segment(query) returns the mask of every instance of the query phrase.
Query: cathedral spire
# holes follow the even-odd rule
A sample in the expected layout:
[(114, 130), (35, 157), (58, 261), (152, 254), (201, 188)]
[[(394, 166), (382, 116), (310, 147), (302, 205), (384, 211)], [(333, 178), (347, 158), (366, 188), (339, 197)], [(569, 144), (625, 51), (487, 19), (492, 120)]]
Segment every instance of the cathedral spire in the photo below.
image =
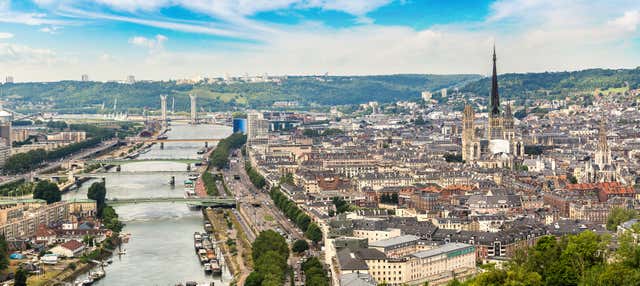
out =
[(500, 102), (498, 90), (497, 68), (496, 67), (496, 58), (495, 45), (494, 43), (493, 50), (493, 62), (492, 81), (492, 85), (490, 103), (491, 114), (494, 115), (498, 115), (500, 112)]

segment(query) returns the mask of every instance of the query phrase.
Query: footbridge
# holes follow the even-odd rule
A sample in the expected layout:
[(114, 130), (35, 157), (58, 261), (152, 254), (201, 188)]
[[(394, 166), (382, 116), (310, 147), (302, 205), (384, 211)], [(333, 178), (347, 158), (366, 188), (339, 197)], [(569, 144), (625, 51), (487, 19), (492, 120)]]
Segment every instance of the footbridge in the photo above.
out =
[(209, 197), (203, 198), (195, 198), (173, 197), (147, 197), (143, 198), (109, 198), (105, 200), (108, 205), (124, 205), (131, 204), (154, 203), (185, 203), (190, 206), (203, 207), (213, 207), (234, 208), (236, 205), (236, 200), (232, 198)]

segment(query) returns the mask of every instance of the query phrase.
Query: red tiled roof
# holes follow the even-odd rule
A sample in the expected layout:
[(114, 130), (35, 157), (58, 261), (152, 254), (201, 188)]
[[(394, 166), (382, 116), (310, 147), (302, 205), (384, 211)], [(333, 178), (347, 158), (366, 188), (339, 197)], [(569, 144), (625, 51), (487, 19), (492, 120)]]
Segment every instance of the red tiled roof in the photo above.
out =
[(591, 183), (571, 184), (567, 184), (567, 190), (598, 190), (603, 192), (606, 194), (631, 194), (635, 192), (632, 187), (622, 185), (620, 182), (602, 182), (598, 183)]
[(67, 249), (74, 251), (84, 246), (85, 245), (76, 240), (71, 240), (62, 244), (61, 245), (61, 246)]
[(462, 190), (467, 191), (475, 189), (475, 186), (469, 185), (450, 185), (446, 187), (443, 189), (448, 190)]
[(56, 234), (56, 233), (54, 230), (50, 229), (45, 225), (44, 224), (40, 224), (37, 229), (35, 235), (37, 237), (41, 237), (52, 236)]

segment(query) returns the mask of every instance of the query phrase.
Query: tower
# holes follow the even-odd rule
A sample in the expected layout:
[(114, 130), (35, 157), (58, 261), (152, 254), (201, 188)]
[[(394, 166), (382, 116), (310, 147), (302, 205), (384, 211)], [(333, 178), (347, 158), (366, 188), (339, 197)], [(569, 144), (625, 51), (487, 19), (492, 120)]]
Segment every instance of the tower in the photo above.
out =
[(162, 124), (166, 124), (167, 118), (167, 96), (165, 95), (160, 95), (161, 103), (161, 118)]
[(249, 112), (247, 116), (247, 142), (251, 145), (255, 145), (266, 144), (268, 141), (269, 121), (264, 118), (264, 114), (261, 112)]
[(606, 125), (605, 120), (603, 115), (600, 123), (598, 144), (597, 145), (597, 150), (595, 156), (595, 161), (596, 165), (601, 169), (599, 170), (604, 170), (605, 166), (610, 165), (612, 160), (611, 155), (611, 151), (608, 145), (606, 131)]
[(496, 59), (495, 45), (493, 51), (493, 62), (492, 79), (492, 83), (489, 106), (489, 113), (487, 133), (487, 139), (504, 139), (502, 119), (501, 115), (500, 106), (500, 100), (498, 90), (498, 83), (497, 74)]
[(514, 122), (513, 115), (511, 109), (511, 105), (507, 104), (504, 109), (503, 118), (502, 117), (504, 139), (507, 140), (513, 140), (515, 136)]
[(191, 115), (191, 122), (192, 124), (196, 124), (197, 122), (197, 108), (196, 104), (197, 96), (192, 94), (190, 94), (189, 97), (190, 97)]
[(472, 107), (467, 104), (464, 109), (463, 113), (462, 126), (462, 158), (465, 162), (469, 162), (473, 160), (475, 156), (474, 156), (472, 147), (475, 140), (475, 127), (474, 125), (475, 113)]

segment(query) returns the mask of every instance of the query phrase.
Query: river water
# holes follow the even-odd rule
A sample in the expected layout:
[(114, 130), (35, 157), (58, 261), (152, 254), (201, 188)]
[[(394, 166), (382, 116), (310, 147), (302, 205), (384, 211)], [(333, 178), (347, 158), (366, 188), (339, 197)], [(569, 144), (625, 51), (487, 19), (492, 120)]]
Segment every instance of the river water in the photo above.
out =
[[(93, 285), (173, 285), (188, 281), (213, 282), (217, 285), (228, 285), (231, 279), (229, 272), (225, 268), (222, 276), (205, 275), (193, 248), (193, 232), (203, 232), (203, 217), (200, 211), (191, 210), (183, 203), (147, 203), (116, 206), (117, 212), (126, 225), (123, 232), (131, 234), (131, 240), (122, 246), (127, 250), (126, 255), (112, 257), (114, 263), (105, 268), (107, 276)], [(113, 171), (99, 174), (106, 178), (107, 198), (179, 197), (183, 196), (183, 182), (188, 176), (186, 163), (170, 162), (137, 162), (123, 165), (120, 173)], [(163, 149), (157, 144), (138, 158), (145, 159), (194, 159), (200, 157), (196, 152), (203, 147), (205, 143), (182, 143), (172, 142), (165, 144)], [(173, 125), (167, 135), (170, 139), (201, 138), (224, 138), (231, 134), (231, 128), (223, 126), (209, 125)], [(93, 181), (89, 181), (77, 190), (65, 194), (63, 198), (86, 198), (87, 189)], [(177, 179), (175, 187), (170, 186), (168, 182), (172, 175)]]

